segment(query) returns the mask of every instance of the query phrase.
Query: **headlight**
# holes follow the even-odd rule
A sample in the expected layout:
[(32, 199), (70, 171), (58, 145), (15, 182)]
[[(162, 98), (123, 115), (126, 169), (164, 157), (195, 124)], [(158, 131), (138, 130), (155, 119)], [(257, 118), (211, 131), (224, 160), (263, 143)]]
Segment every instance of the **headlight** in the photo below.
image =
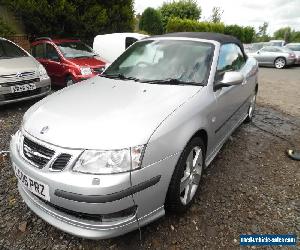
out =
[(144, 145), (140, 146), (134, 147), (127, 149), (108, 151), (88, 150), (84, 151), (74, 166), (73, 170), (79, 172), (97, 174), (105, 174), (118, 173), (130, 171), (136, 169), (140, 168), (144, 147)]
[(80, 69), (81, 75), (85, 76), (93, 74), (92, 73), (92, 72), (91, 68), (87, 67), (81, 67)]
[(47, 75), (46, 69), (43, 67), (44, 66), (40, 64), (38, 69), (39, 73), (40, 80), (44, 80), (49, 78), (48, 73)]

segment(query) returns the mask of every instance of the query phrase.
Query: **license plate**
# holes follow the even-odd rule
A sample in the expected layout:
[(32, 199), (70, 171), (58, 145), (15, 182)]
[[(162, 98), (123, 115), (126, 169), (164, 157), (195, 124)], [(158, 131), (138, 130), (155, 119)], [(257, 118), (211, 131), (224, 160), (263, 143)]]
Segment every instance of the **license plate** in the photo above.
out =
[(49, 186), (41, 182), (34, 179), (26, 174), (22, 171), (15, 165), (14, 166), (15, 170), (15, 174), (18, 179), (18, 180), (22, 185), (22, 186), (26, 188), (31, 192), (41, 198), (45, 200), (50, 201), (49, 190)]
[(12, 93), (23, 92), (32, 90), (36, 89), (36, 85), (34, 83), (30, 83), (28, 84), (20, 85), (16, 85), (11, 87), (11, 91)]

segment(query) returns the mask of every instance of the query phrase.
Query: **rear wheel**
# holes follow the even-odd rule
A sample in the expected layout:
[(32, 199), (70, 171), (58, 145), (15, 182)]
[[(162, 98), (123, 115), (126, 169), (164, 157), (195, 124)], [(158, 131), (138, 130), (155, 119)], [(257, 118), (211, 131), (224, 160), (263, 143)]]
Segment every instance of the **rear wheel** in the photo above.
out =
[(182, 153), (178, 162), (176, 166), (171, 180), (167, 194), (166, 201), (166, 209), (172, 212), (185, 212), (190, 206), (193, 202), (199, 187), (200, 181), (204, 167), (205, 151), (205, 147), (203, 142), (201, 138), (195, 137), (188, 144)]
[(72, 77), (73, 76), (67, 76), (66, 79), (66, 86), (70, 86), (74, 84), (75, 82)]
[(280, 69), (284, 68), (286, 66), (286, 62), (285, 58), (280, 57), (278, 58), (274, 61), (274, 64), (275, 68)]

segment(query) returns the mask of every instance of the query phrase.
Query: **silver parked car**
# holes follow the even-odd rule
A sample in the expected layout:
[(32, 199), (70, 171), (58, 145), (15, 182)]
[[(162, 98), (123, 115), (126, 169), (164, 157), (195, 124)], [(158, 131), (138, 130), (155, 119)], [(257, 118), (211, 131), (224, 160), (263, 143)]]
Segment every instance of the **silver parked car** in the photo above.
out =
[(266, 46), (256, 52), (252, 53), (248, 53), (249, 56), (254, 58), (258, 61), (259, 65), (269, 66), (273, 66), (278, 69), (281, 69), (289, 65), (293, 65), (295, 62), (295, 57), (296, 59), (295, 53), (291, 50), (285, 47), (271, 46)]
[(12, 42), (3, 38), (0, 38), (0, 105), (6, 104), (18, 101), (39, 97), (46, 95), (50, 92), (51, 88), (51, 82), (44, 67), (35, 59), (27, 52)]
[(296, 57), (295, 64), (300, 64), (300, 43), (290, 43), (285, 46), (285, 47), (291, 50), (295, 53)]
[(39, 216), (54, 226), (69, 233), (86, 238), (101, 239), (117, 236), (136, 229), (164, 215), (165, 211), (182, 212), (188, 209), (192, 203), (198, 190), (203, 169), (209, 165), (227, 139), (243, 121), (250, 121), (253, 115), (258, 87), (258, 66), (256, 60), (245, 56), (242, 44), (234, 37), (213, 33), (175, 33), (161, 36), (147, 38), (137, 42), (128, 49), (101, 75), (55, 93), (36, 104), (25, 113), (20, 130), (12, 137), (10, 148), (12, 165), (19, 182), (18, 186), (20, 194), (29, 207)]

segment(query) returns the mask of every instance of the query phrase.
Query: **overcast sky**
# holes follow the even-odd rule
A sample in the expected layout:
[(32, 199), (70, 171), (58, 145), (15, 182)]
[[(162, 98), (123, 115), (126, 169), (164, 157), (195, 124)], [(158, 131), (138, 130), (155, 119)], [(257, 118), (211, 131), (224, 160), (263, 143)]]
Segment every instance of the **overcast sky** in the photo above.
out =
[[(300, 32), (300, 0), (197, 0), (198, 4), (201, 6), (202, 10), (201, 20), (208, 19), (211, 14), (212, 8), (215, 6), (221, 7), (224, 11), (222, 17), (222, 21), (226, 24), (237, 24), (245, 26), (248, 25), (253, 26), (257, 29), (265, 21), (269, 23), (268, 33), (272, 35), (274, 31), (282, 27), (289, 26)], [(135, 9), (136, 13), (142, 13), (145, 8), (150, 7), (156, 8), (162, 5), (164, 1), (170, 2), (170, 0), (135, 0)]]

